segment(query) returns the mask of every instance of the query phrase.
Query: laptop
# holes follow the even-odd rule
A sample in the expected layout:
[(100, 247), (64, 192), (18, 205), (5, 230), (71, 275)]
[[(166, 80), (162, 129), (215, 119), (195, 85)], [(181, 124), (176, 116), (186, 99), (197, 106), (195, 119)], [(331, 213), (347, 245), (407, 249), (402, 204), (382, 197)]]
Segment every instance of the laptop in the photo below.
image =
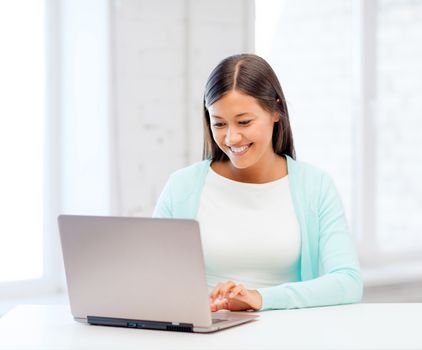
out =
[(76, 321), (97, 325), (202, 333), (212, 332), (255, 320), (260, 316), (252, 312), (233, 312), (226, 310), (211, 313), (199, 227), (198, 221), (186, 219), (163, 219), (153, 218), (59, 215), (58, 220), (71, 313)]

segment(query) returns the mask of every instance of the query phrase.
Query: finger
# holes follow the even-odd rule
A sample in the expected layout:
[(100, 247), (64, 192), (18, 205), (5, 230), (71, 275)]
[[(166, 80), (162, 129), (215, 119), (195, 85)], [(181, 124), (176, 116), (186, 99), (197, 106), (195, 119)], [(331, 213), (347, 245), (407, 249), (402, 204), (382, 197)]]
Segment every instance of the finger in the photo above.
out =
[(210, 298), (210, 302), (211, 306), (213, 304), (220, 304), (226, 300), (226, 298), (223, 298), (219, 297), (215, 299)]
[(237, 296), (238, 295), (244, 296), (248, 293), (247, 292), (246, 288), (243, 285), (239, 284), (241, 285), (237, 285), (234, 289), (233, 288), (229, 294), (229, 298), (232, 298)]
[(229, 281), (224, 284), (220, 291), (220, 295), (223, 297), (228, 297), (229, 291), (237, 286), (233, 281)]
[(211, 311), (214, 312), (218, 311), (218, 308), (217, 303), (211, 303), (210, 306)]
[(222, 282), (218, 283), (210, 295), (210, 297), (214, 300), (218, 298), (222, 298), (225, 296), (226, 292), (225, 290), (227, 286), (232, 287), (230, 286), (235, 286), (234, 282), (230, 281), (224, 283)]
[(223, 299), (219, 302), (216, 302), (211, 305), (212, 312), (213, 311), (217, 311), (223, 309), (229, 309), (229, 304), (227, 300), (228, 299)]
[(224, 284), (220, 282), (220, 283), (217, 284), (214, 288), (210, 295), (210, 298), (213, 300), (215, 300), (217, 297), (220, 291), (221, 287), (223, 287)]
[(242, 296), (246, 296), (248, 291), (243, 288), (236, 288), (230, 292), (228, 297), (231, 298), (239, 297)]

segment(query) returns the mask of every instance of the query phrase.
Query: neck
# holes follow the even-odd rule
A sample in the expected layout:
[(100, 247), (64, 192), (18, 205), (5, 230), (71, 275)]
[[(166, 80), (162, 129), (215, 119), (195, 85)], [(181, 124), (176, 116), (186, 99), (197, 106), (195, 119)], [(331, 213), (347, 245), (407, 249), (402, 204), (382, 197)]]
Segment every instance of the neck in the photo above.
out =
[(228, 163), (229, 177), (236, 181), (248, 183), (265, 183), (277, 180), (287, 175), (287, 163), (284, 157), (282, 157), (272, 152), (266, 159), (263, 159), (256, 164), (249, 168), (245, 169), (239, 169), (233, 166), (230, 160)]

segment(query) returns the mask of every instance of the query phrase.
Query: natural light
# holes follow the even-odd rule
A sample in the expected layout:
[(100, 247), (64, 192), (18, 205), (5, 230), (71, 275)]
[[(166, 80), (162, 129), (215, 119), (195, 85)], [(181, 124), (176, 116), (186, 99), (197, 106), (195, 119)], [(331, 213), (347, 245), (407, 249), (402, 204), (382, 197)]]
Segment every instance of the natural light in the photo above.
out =
[[(372, 75), (365, 74), (365, 88), (375, 80), (377, 88), (375, 97), (371, 97), (372, 109), (367, 128), (370, 151), (376, 155), (364, 183), (373, 183), (376, 189), (373, 193), (365, 192), (364, 203), (374, 203), (373, 212), (368, 213), (375, 223), (373, 227), (356, 220), (356, 209), (362, 203), (354, 203), (357, 190), (356, 171), (360, 164), (357, 160), (362, 158), (357, 143), (356, 126), (362, 115), (356, 113), (356, 102), (353, 87), (359, 75), (355, 73), (363, 69), (362, 60), (357, 59), (358, 50), (353, 48), (359, 38), (356, 25), (363, 22), (353, 2), (305, 2), (274, 0), (256, 0), (255, 5), (255, 42), (256, 52), (268, 60), (280, 78), (286, 99), (293, 131), (298, 159), (306, 161), (327, 171), (333, 177), (341, 195), (349, 221), (357, 227), (365, 227), (353, 232), (361, 239), (360, 246), (371, 260), (377, 253), (406, 257), (410, 253), (420, 259), (422, 225), (419, 216), (422, 188), (419, 180), (421, 159), (419, 116), (422, 109), (422, 103), (420, 98), (421, 80), (414, 77), (421, 77), (422, 68), (412, 36), (420, 30), (420, 22), (410, 21), (403, 25), (398, 1), (394, 6), (385, 0), (378, 3), (372, 28), (365, 27), (366, 37), (373, 31), (376, 35), (376, 45), (371, 52), (365, 47), (364, 57), (376, 57), (371, 68)], [(400, 36), (393, 33), (404, 33)]]
[(43, 273), (43, 200), (44, 144), (45, 75), (44, 0), (13, 0), (15, 1), (0, 1), (0, 55), (1, 59), (0, 72), (0, 95), (2, 99), (0, 106), (1, 127), (0, 132), (0, 157), (1, 161), (0, 204), (1, 219), (0, 224), (0, 282), (34, 279), (40, 278)]

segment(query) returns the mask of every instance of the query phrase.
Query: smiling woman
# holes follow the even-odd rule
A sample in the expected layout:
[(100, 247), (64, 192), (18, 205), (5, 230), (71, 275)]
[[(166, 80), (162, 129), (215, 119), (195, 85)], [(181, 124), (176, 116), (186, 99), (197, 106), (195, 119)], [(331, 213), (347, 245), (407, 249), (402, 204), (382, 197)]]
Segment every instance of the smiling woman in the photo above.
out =
[(155, 217), (193, 218), (199, 221), (210, 296), (210, 310), (228, 309), (232, 311), (298, 308), (359, 302), (362, 296), (362, 282), (357, 258), (340, 198), (330, 177), (321, 170), (296, 160), (286, 102), (279, 82), (273, 70), (264, 59), (251, 53), (227, 57), (212, 71), (206, 85), (204, 97), (204, 146), (203, 161), (178, 171), (170, 177), (160, 197), (154, 213)]
[[(271, 113), (263, 109), (254, 98), (236, 90), (227, 93), (208, 108), (211, 115), (211, 130), (214, 140), (218, 147), (230, 160), (230, 162), (218, 162), (213, 164), (212, 168), (219, 173), (234, 180), (245, 182), (253, 182), (264, 183), (280, 177), (273, 164), (281, 161), (281, 157), (274, 153), (272, 143), (272, 133), (275, 123), (279, 121), (279, 116), (276, 112)], [(248, 174), (237, 169), (249, 169)], [(264, 178), (257, 178), (260, 174), (264, 175)], [(226, 115), (225, 119), (217, 115)], [(278, 166), (278, 171), (282, 168)], [(244, 176), (249, 174), (249, 178)], [(207, 123), (209, 119), (207, 116)]]

